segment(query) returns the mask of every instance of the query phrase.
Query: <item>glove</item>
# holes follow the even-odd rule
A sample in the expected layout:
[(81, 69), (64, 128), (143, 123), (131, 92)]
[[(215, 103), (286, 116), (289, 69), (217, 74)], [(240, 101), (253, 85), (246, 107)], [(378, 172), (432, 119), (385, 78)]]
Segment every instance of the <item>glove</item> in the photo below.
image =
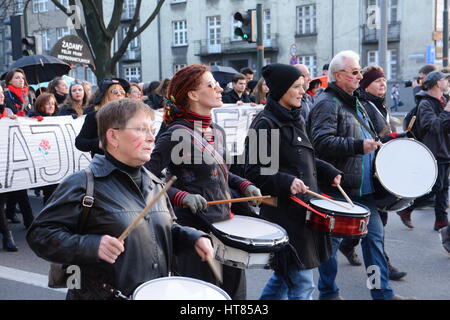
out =
[(193, 214), (203, 210), (206, 210), (207, 206), (207, 202), (205, 198), (198, 194), (188, 194), (183, 198), (182, 202), (182, 206), (189, 207)]
[[(247, 197), (258, 197), (262, 196), (260, 189), (255, 186), (251, 184), (245, 189), (244, 194)], [(261, 202), (254, 200), (256, 201), (250, 201), (250, 203), (254, 206), (258, 206), (260, 203)]]

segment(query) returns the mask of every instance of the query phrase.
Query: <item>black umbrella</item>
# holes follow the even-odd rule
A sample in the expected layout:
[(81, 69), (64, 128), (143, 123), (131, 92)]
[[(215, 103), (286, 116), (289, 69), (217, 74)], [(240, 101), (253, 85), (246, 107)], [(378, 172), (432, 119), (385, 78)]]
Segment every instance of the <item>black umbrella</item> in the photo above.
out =
[[(28, 84), (37, 84), (39, 83), (51, 81), (53, 78), (68, 74), (71, 69), (70, 65), (52, 56), (46, 55), (34, 55), (23, 57), (14, 62), (10, 65), (9, 70), (12, 70), (16, 68), (20, 68), (24, 70)], [(5, 73), (0, 77), (3, 81), (7, 73)]]
[(231, 67), (219, 66), (214, 65), (214, 66), (209, 67), (215, 79), (219, 82), (222, 87), (225, 87), (227, 83), (229, 83), (232, 79), (235, 74), (240, 73)]

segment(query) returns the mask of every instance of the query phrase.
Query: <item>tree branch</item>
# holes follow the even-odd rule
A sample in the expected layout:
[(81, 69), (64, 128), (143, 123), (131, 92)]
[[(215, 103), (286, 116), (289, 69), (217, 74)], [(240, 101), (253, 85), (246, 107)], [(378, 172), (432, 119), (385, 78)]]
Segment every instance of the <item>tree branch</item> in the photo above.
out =
[(89, 4), (92, 8), (95, 15), (95, 19), (98, 23), (99, 26), (101, 30), (107, 38), (112, 38), (113, 34), (109, 32), (106, 28), (104, 21), (103, 14), (103, 10), (98, 8), (96, 1), (94, 0), (90, 0), (86, 1), (87, 0), (83, 1), (82, 0), (84, 11), (88, 4)]
[(107, 29), (108, 32), (113, 35), (115, 34), (120, 24), (121, 19), (123, 10), (123, 6), (124, 0), (114, 0), (114, 7), (110, 22), (109, 23)]

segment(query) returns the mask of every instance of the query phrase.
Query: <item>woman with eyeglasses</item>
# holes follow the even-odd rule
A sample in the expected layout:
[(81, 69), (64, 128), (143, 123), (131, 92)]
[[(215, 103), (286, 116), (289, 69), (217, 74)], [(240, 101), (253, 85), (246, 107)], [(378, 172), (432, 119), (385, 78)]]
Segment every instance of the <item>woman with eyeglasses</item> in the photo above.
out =
[[(175, 208), (178, 223), (209, 232), (207, 223), (214, 223), (231, 219), (233, 215), (228, 204), (207, 206), (207, 201), (227, 199), (231, 197), (230, 187), (239, 190), (243, 196), (254, 196), (261, 195), (260, 191), (249, 181), (241, 178), (229, 172), (228, 167), (224, 160), (227, 156), (224, 130), (212, 122), (212, 109), (222, 106), (222, 94), (223, 90), (215, 79), (207, 66), (194, 64), (179, 70), (173, 77), (169, 85), (165, 103), (164, 118), (167, 128), (158, 138), (150, 161), (145, 166), (156, 175), (160, 176), (162, 170), (167, 168), (169, 176), (173, 175), (178, 178), (169, 194), (171, 201)], [(195, 252), (188, 250), (177, 254), (176, 258), (175, 271), (180, 275), (195, 278), (216, 284), (215, 278), (208, 265), (197, 258)], [(223, 283), (222, 288), (234, 299), (246, 299), (246, 283), (244, 270), (223, 265)], [(202, 221), (198, 215), (202, 215), (207, 222)], [(183, 145), (182, 151), (178, 148)]]
[(103, 154), (103, 152), (100, 141), (98, 137), (96, 114), (107, 103), (125, 98), (126, 91), (129, 89), (129, 85), (127, 81), (119, 78), (114, 78), (110, 79), (105, 79), (100, 85), (93, 102), (93, 105), (85, 110), (86, 116), (83, 126), (79, 134), (75, 140), (75, 146), (81, 151), (86, 152), (90, 152), (92, 157), (96, 154)]
[(97, 112), (99, 136), (103, 144), (105, 156), (96, 155), (89, 166), (93, 174), (93, 205), (89, 210), (87, 218), (79, 225), (83, 209), (81, 201), (86, 194), (87, 185), (85, 172), (79, 171), (68, 177), (59, 185), (50, 201), (39, 215), (27, 234), (27, 240), (30, 247), (37, 255), (47, 260), (80, 267), (81, 289), (69, 289), (66, 298), (72, 300), (115, 300), (129, 298), (138, 286), (147, 281), (169, 275), (174, 252), (191, 249), (199, 255), (199, 259), (212, 258), (213, 251), (211, 243), (206, 234), (195, 229), (181, 226), (176, 223), (172, 208), (164, 196), (151, 208), (146, 217), (141, 220), (124, 241), (119, 240), (120, 235), (132, 222), (146, 206), (146, 200), (153, 191), (155, 196), (163, 188), (163, 182), (144, 168), (143, 164), (149, 160), (154, 144), (153, 126), (154, 112), (143, 103), (134, 99), (124, 99), (111, 102)]
[(69, 88), (69, 93), (67, 97), (62, 106), (58, 112), (58, 116), (62, 116), (71, 115), (76, 118), (77, 117), (83, 115), (88, 102), (88, 96), (85, 91), (85, 89), (82, 82), (77, 80), (72, 83)]

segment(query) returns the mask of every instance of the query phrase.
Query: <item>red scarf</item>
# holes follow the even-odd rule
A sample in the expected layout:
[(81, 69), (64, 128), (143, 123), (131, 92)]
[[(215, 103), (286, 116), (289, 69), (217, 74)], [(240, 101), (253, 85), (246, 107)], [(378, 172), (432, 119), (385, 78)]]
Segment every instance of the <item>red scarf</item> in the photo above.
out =
[[(18, 97), (21, 102), (21, 104), (23, 104), (28, 93), (28, 89), (29, 89), (27, 86), (22, 88), (18, 88), (18, 87), (12, 85), (8, 85), (7, 88), (10, 92), (11, 92), (17, 97)], [(20, 108), (22, 107), (21, 105)]]

